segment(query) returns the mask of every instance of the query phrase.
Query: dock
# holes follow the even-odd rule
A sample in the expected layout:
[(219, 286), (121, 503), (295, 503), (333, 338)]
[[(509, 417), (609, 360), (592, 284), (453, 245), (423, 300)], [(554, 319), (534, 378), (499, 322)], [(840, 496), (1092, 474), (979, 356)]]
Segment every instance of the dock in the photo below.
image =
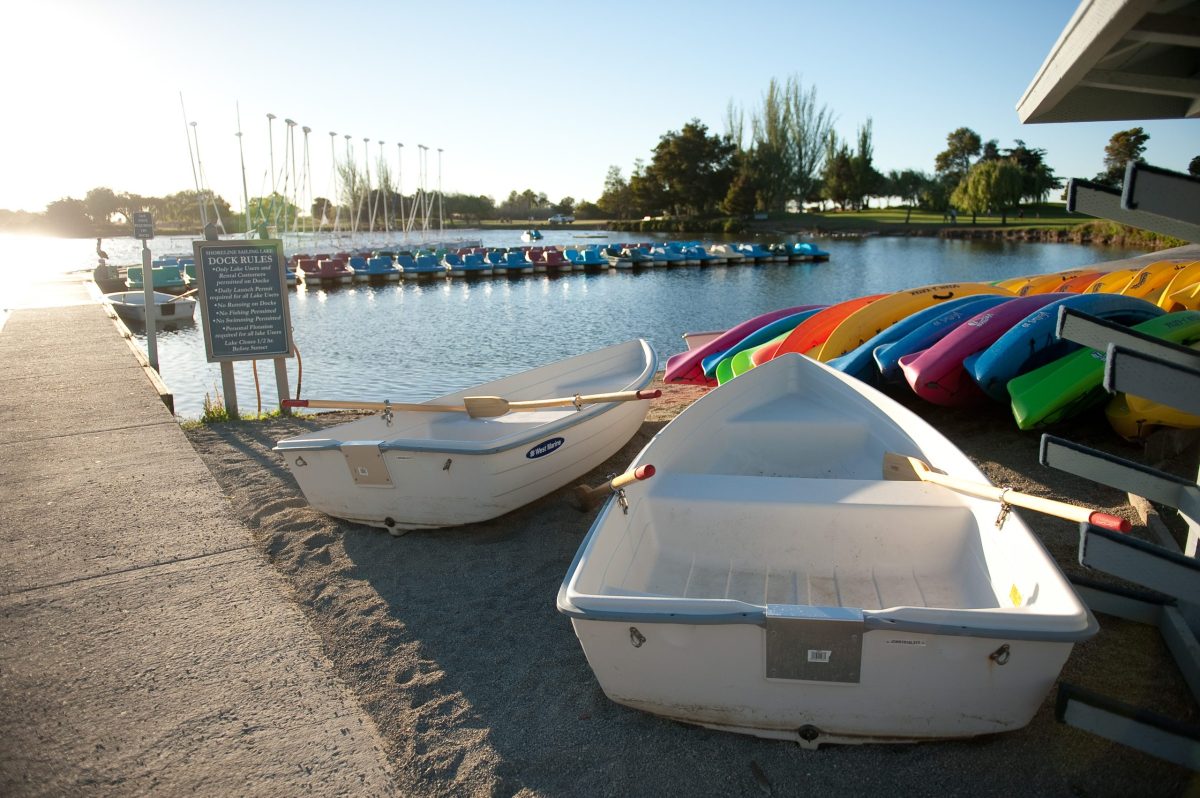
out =
[(396, 793), (376, 728), (322, 652), (321, 641), (243, 524), (231, 515), (227, 500), (102, 307), (70, 292), (58, 306), (17, 308), (0, 319), (0, 529), (5, 555), (0, 565), (0, 792), (7, 796), (120, 794), (275, 795), (321, 794), (388, 795)]

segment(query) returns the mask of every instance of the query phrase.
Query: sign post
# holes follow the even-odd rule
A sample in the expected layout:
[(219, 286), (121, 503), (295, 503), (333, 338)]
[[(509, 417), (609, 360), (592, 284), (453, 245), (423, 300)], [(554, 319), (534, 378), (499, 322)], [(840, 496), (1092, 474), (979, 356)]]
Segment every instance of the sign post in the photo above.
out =
[(279, 402), (289, 397), (285, 358), (292, 356), (293, 349), (282, 240), (260, 240), (256, 241), (197, 241), (193, 243), (197, 272), (207, 361), (220, 363), (225, 407), (231, 417), (237, 417), (238, 409), (232, 363), (239, 360), (274, 359)]
[(151, 212), (133, 212), (134, 238), (142, 241), (142, 262), (145, 322), (147, 341), (147, 357), (150, 365), (157, 373), (159, 369), (156, 335), (156, 319), (157, 309), (154, 293), (151, 251), (148, 246), (147, 241), (154, 238), (154, 226)]

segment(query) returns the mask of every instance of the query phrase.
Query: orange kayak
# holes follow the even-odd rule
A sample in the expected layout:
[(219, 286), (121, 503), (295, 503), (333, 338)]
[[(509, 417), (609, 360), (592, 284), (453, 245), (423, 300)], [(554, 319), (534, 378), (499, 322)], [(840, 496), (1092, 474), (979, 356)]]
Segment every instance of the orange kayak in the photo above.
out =
[(1058, 293), (1081, 293), (1100, 278), (1104, 275), (1099, 272), (1087, 272), (1076, 277), (1070, 279), (1064, 282), (1055, 289)]
[(755, 366), (759, 366), (777, 356), (791, 352), (805, 354), (823, 344), (837, 327), (850, 315), (873, 302), (891, 294), (884, 293), (854, 298), (831, 306), (815, 314), (800, 324), (781, 342), (775, 347), (765, 346), (753, 355), (752, 360)]

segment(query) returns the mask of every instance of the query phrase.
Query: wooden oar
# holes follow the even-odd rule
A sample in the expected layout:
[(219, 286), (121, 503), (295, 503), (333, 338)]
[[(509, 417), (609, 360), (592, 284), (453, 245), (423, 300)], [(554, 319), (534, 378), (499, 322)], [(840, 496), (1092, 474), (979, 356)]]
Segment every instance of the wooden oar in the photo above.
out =
[(959, 492), (1009, 505), (1017, 506), (1078, 522), (1085, 522), (1114, 531), (1129, 532), (1131, 527), (1129, 520), (1088, 508), (1043, 498), (1012, 490), (953, 477), (936, 470), (928, 464), (916, 458), (895, 453), (888, 452), (884, 454), (883, 473), (884, 479), (924, 481), (940, 485)]
[(633, 482), (650, 478), (655, 474), (655, 466), (647, 464), (630, 470), (598, 486), (593, 487), (584, 485), (576, 486), (574, 494), (574, 506), (582, 512), (586, 512), (612, 493)]
[(496, 396), (463, 397), (467, 413), (473, 417), (494, 417), (517, 411), (530, 411), (547, 408), (569, 406), (580, 407), (585, 404), (591, 404), (659, 398), (662, 391), (657, 389), (584, 395), (538, 400), (510, 401)]
[(190, 296), (193, 294), (197, 293), (199, 289), (195, 288), (175, 296), (163, 304), (168, 304)]
[(423, 412), (463, 412), (474, 418), (490, 418), (502, 416), (510, 412), (527, 411), (545, 408), (611, 402), (659, 398), (661, 390), (647, 391), (643, 390), (586, 395), (539, 400), (509, 401), (499, 397), (464, 397), (462, 405), (443, 405), (412, 403), (366, 402), (344, 400), (286, 399), (281, 405), (286, 408), (351, 409), (376, 411), (395, 410)]

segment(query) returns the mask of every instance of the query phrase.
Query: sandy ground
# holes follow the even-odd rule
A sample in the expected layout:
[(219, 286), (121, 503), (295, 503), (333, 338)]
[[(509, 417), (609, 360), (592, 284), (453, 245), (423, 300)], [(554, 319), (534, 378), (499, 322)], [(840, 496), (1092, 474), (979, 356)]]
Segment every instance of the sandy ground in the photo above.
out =
[[(571, 507), (569, 487), (492, 522), (395, 538), (381, 531), (340, 521), (310, 509), (278, 456), (269, 450), (279, 438), (347, 419), (344, 413), (265, 422), (224, 424), (189, 430), (189, 437), (321, 636), (326, 652), (382, 732), (402, 795), (652, 796), (849, 794), (994, 795), (1200, 795), (1200, 779), (1190, 772), (1055, 722), (1053, 692), (1024, 730), (972, 740), (893, 746), (828, 746), (809, 752), (792, 744), (694, 728), (622, 707), (608, 700), (596, 682), (567, 620), (555, 608), (556, 591), (596, 511), (583, 515)], [(1019, 432), (1001, 406), (958, 411), (924, 405), (894, 394), (948, 435), (996, 482), (1040, 495), (1079, 501), (1138, 520), (1123, 494), (1038, 465), (1038, 435)], [(1101, 634), (1074, 649), (1061, 679), (1192, 722), (1200, 714), (1156, 630), (1101, 615)], [(585, 480), (590, 485), (623, 468), (650, 437), (703, 390), (670, 386), (632, 442)], [(1078, 528), (1070, 522), (1022, 513), (1066, 572), (1077, 573)], [(1141, 448), (1117, 441), (1099, 414), (1054, 430), (1064, 437), (1138, 458)]]

